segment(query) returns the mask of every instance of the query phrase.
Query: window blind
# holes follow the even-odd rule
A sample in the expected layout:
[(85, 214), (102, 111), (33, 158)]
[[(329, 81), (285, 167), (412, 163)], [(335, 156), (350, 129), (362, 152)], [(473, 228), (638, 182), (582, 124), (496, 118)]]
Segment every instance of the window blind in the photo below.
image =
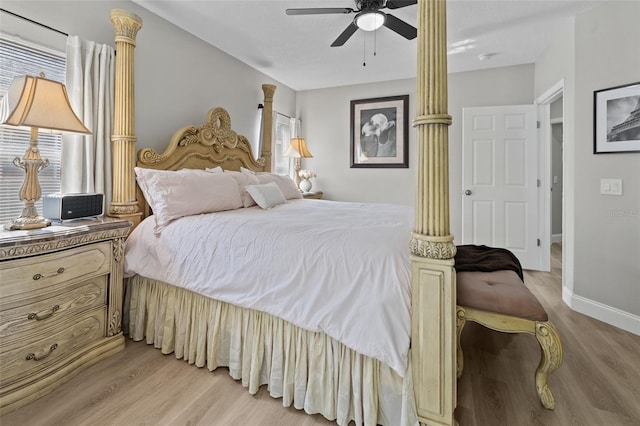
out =
[[(6, 105), (5, 97), (14, 77), (27, 74), (37, 76), (43, 71), (46, 78), (64, 83), (65, 77), (66, 60), (63, 53), (57, 54), (29, 45), (10, 40), (0, 35), (0, 104)], [(19, 192), (25, 176), (24, 170), (14, 165), (12, 160), (16, 157), (22, 157), (29, 146), (30, 132), (29, 128), (4, 125), (0, 125), (0, 223), (5, 223), (19, 216), (23, 207), (23, 203), (19, 198)], [(42, 194), (60, 192), (60, 182), (61, 134), (41, 130), (38, 135), (38, 145), (42, 158), (49, 160), (49, 166), (41, 170), (39, 174), (39, 180), (42, 190)], [(36, 203), (38, 210), (42, 214), (42, 199)]]

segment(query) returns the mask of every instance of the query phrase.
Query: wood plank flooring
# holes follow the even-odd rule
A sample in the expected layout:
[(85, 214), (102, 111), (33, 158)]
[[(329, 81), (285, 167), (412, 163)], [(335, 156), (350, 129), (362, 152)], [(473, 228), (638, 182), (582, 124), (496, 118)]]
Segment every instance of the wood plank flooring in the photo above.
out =
[[(462, 426), (534, 425), (553, 426), (589, 426), (640, 425), (640, 337), (572, 311), (561, 301), (561, 247), (554, 244), (552, 252), (552, 273), (525, 272), (525, 282), (546, 308), (552, 321), (559, 331), (564, 349), (564, 364), (548, 378), (556, 400), (555, 411), (546, 410), (540, 405), (534, 383), (534, 374), (539, 358), (539, 346), (533, 336), (498, 333), (468, 322), (462, 335), (466, 369), (458, 384), (458, 405), (456, 416)], [(195, 367), (142, 343), (128, 340), (125, 350), (81, 373), (50, 394), (0, 418), (1, 426), (76, 425), (119, 425), (126, 426), (149, 425), (213, 425), (307, 426), (335, 424), (318, 415), (311, 416), (295, 409), (282, 407), (281, 400), (271, 398), (264, 387), (253, 397), (222, 368), (213, 372)]]

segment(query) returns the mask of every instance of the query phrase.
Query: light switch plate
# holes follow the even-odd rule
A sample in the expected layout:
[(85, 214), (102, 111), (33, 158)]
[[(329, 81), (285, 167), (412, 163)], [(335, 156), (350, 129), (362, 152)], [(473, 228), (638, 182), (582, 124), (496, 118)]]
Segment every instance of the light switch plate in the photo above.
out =
[(622, 179), (600, 179), (600, 193), (606, 195), (622, 195)]

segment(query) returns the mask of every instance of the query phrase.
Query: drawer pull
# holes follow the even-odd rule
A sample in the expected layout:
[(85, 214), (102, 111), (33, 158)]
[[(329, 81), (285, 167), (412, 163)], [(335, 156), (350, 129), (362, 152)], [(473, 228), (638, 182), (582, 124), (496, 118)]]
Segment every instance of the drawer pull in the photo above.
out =
[[(42, 274), (38, 273), (33, 275), (33, 280), (37, 280), (36, 281), (41, 279), (45, 277)], [(65, 272), (65, 268), (63, 267), (61, 267), (57, 269), (57, 273), (58, 275), (63, 273)]]
[(43, 316), (39, 316), (38, 313), (29, 313), (28, 315), (28, 319), (35, 319), (36, 321), (40, 321), (46, 319), (50, 317), (57, 311), (60, 309), (60, 305), (55, 305), (55, 306), (51, 308), (51, 312)]
[(31, 353), (27, 354), (26, 359), (26, 360), (30, 360), (39, 361), (44, 359), (51, 355), (52, 352), (58, 347), (57, 343), (55, 343), (50, 347), (48, 352), (40, 356), (39, 357), (34, 354), (36, 353)]

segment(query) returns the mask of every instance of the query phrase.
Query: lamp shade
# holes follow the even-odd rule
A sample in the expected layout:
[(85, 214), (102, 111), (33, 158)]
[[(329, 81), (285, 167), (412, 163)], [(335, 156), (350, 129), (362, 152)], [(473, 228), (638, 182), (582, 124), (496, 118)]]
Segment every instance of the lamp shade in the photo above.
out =
[(9, 108), (9, 114), (2, 124), (23, 126), (81, 133), (92, 134), (75, 114), (70, 106), (65, 86), (61, 83), (41, 77), (27, 76), (15, 77), (7, 93)]
[(284, 157), (303, 158), (311, 158), (313, 157), (307, 148), (306, 143), (304, 138), (293, 138), (290, 140), (290, 144), (288, 148), (283, 154)]

